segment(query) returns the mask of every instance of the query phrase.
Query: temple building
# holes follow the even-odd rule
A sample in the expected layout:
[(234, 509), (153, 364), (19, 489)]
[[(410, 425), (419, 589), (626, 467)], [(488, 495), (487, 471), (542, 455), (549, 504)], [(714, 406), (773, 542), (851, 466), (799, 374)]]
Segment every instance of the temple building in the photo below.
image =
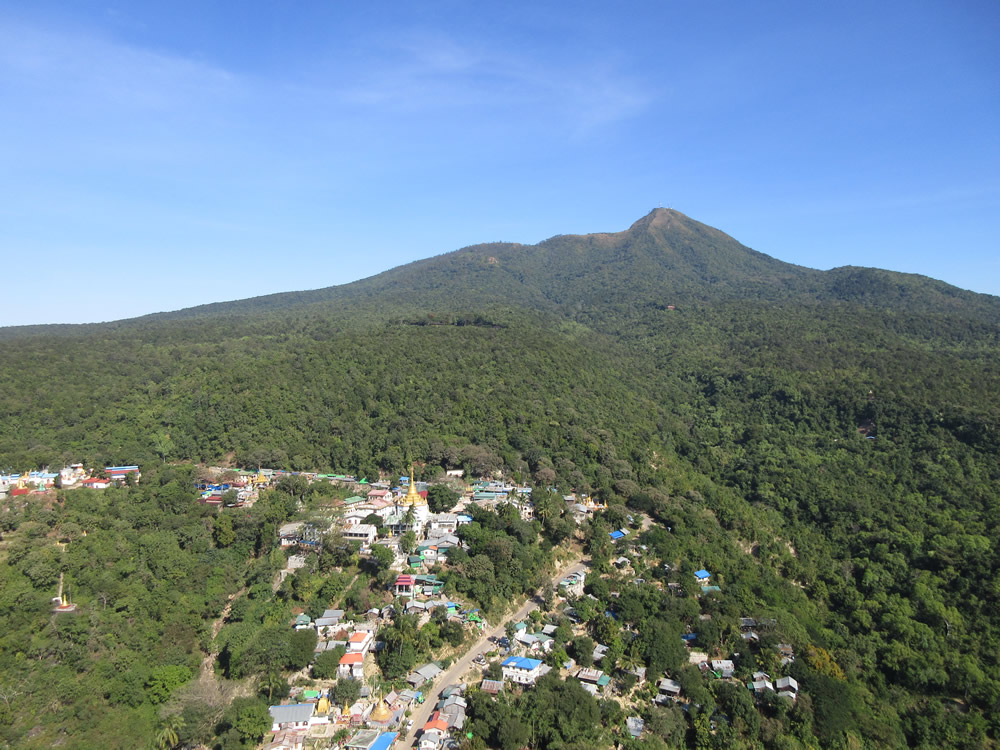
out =
[(412, 529), (420, 540), (428, 524), (430, 512), (426, 499), (417, 490), (413, 475), (413, 469), (411, 464), (407, 493), (404, 497), (397, 500), (395, 513), (386, 519), (385, 524), (392, 530), (393, 534), (401, 534)]

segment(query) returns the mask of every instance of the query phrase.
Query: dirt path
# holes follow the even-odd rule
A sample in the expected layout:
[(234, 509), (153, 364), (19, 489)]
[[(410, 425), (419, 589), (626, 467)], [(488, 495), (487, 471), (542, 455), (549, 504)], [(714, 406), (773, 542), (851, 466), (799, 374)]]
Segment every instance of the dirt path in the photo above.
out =
[(247, 587), (243, 587), (237, 592), (230, 596), (223, 610), (220, 614), (212, 623), (212, 639), (209, 651), (203, 659), (201, 665), (200, 676), (200, 680), (205, 681), (214, 681), (216, 678), (214, 670), (215, 661), (218, 655), (218, 649), (215, 643), (217, 637), (230, 613), (234, 602), (248, 591)]
[[(508, 621), (521, 621), (532, 611), (539, 606), (533, 597), (527, 600), (517, 611), (507, 615), (493, 626), (468, 648), (465, 654), (446, 671), (439, 675), (434, 686), (426, 696), (425, 701), (411, 717), (414, 722), (414, 728), (400, 740), (400, 750), (409, 749), (414, 746), (416, 735), (427, 722), (440, 698), (440, 694), (444, 687), (458, 682), (463, 674), (473, 665), (473, 660), (479, 655), (494, 648), (488, 639), (492, 636), (501, 637), (505, 634), (505, 626)], [(586, 567), (580, 554), (563, 563), (563, 568), (558, 568), (553, 580), (555, 585), (564, 577), (582, 570)]]

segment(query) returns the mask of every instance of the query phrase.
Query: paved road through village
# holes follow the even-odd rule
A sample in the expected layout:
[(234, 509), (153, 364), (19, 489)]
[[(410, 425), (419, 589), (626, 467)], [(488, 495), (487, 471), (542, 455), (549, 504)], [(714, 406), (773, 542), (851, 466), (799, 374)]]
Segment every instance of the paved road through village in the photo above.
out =
[[(439, 675), (430, 691), (425, 695), (425, 701), (410, 718), (414, 721), (413, 729), (402, 738), (400, 747), (409, 749), (413, 747), (416, 736), (427, 722), (440, 698), (440, 694), (444, 687), (457, 683), (465, 672), (471, 667), (475, 658), (479, 655), (495, 647), (488, 640), (490, 636), (502, 637), (505, 633), (505, 624), (510, 620), (521, 621), (539, 605), (532, 596), (517, 611), (508, 615), (485, 632), (467, 651), (464, 655), (447, 670)], [(584, 569), (587, 565), (578, 557), (569, 561), (563, 568), (559, 569), (553, 580), (554, 585), (563, 578)]]

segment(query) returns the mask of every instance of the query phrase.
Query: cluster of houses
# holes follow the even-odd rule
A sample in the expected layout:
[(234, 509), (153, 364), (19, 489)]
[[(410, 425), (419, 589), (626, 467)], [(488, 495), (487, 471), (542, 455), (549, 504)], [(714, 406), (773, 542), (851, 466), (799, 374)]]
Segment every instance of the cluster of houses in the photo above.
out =
[[(799, 687), (797, 681), (791, 676), (782, 677), (773, 681), (768, 673), (761, 671), (753, 672), (752, 679), (745, 685), (760, 698), (764, 698), (768, 692), (793, 700), (797, 699)], [(701, 660), (702, 654), (692, 654), (697, 659), (696, 663), (703, 672), (709, 672), (715, 679), (735, 680), (735, 664), (731, 659)], [(668, 677), (664, 677), (657, 684), (658, 692), (654, 699), (654, 703), (663, 704), (670, 702), (680, 702), (682, 689), (680, 683)]]
[[(448, 550), (462, 543), (454, 533), (461, 525), (472, 522), (471, 516), (461, 513), (431, 514), (427, 503), (427, 489), (424, 483), (407, 481), (405, 491), (399, 487), (392, 488), (387, 485), (372, 485), (366, 496), (358, 495), (352, 496), (339, 503), (337, 519), (326, 528), (303, 522), (287, 523), (278, 530), (282, 547), (299, 546), (306, 549), (317, 546), (322, 535), (337, 528), (345, 540), (358, 543), (361, 553), (368, 553), (377, 544), (393, 551), (395, 567), (407, 565), (415, 569), (425, 569), (446, 560)], [(405, 551), (401, 549), (401, 536), (412, 531), (416, 539), (422, 542), (415, 550)]]
[[(511, 640), (500, 639), (501, 646), (510, 646), (501, 663), (502, 680), (484, 680), (481, 689), (494, 694), (500, 691), (505, 683), (527, 689), (552, 669), (542, 660), (553, 649), (556, 626), (549, 623), (536, 632), (524, 622), (516, 624)], [(610, 689), (611, 675), (600, 668), (609, 647), (596, 642), (592, 655), (593, 666), (577, 666), (572, 658), (562, 665), (562, 674), (577, 678), (584, 690), (600, 698)], [(711, 679), (736, 680), (735, 654), (725, 659), (711, 659), (708, 654), (692, 649), (699, 635), (690, 632), (680, 635), (688, 650), (689, 662)], [(788, 675), (772, 679), (770, 674), (758, 670), (744, 685), (760, 700), (765, 700), (769, 693), (794, 701), (798, 698), (799, 686), (795, 678)], [(568, 600), (563, 612), (571, 621), (579, 623), (572, 601), (589, 595), (584, 592), (585, 575), (581, 572), (566, 577), (558, 583), (559, 594)], [(681, 683), (668, 673), (655, 683), (654, 704), (676, 703), (683, 708), (687, 707)], [(778, 625), (773, 618), (740, 617), (739, 622), (740, 634), (749, 647), (759, 647), (760, 632), (772, 630)], [(720, 585), (713, 583), (713, 574), (703, 568), (694, 572), (693, 576), (702, 596), (722, 591)], [(796, 658), (791, 644), (781, 643), (776, 646), (781, 667), (788, 667)], [(627, 717), (627, 731), (631, 737), (640, 738), (644, 730), (644, 722), (639, 716)], [(629, 670), (641, 684), (646, 678), (646, 667), (639, 666)], [(632, 560), (622, 555), (615, 563), (619, 570), (632, 564)], [(628, 537), (628, 529), (611, 532), (612, 539), (617, 541)], [(644, 550), (634, 549), (627, 553), (641, 555)], [(641, 585), (646, 582), (638, 578), (633, 581)], [(703, 614), (700, 619), (709, 619), (711, 615)]]
[[(345, 539), (359, 542), (362, 551), (368, 551), (373, 544), (380, 543), (398, 552), (398, 543), (392, 542), (407, 531), (412, 531), (421, 539), (444, 538), (445, 544), (457, 544), (457, 538), (449, 539), (462, 524), (471, 522), (471, 516), (461, 512), (463, 508), (474, 506), (487, 510), (495, 510), (503, 504), (516, 508), (522, 520), (534, 520), (534, 506), (531, 500), (532, 488), (493, 479), (482, 479), (466, 485), (455, 512), (430, 514), (427, 505), (428, 484), (400, 476), (398, 484), (357, 478), (349, 474), (325, 474), (313, 472), (291, 472), (262, 468), (252, 471), (215, 468), (210, 470), (220, 477), (230, 476), (226, 481), (203, 480), (197, 483), (201, 503), (239, 507), (253, 504), (261, 490), (267, 489), (285, 476), (301, 476), (311, 483), (319, 481), (353, 488), (362, 492), (342, 501), (340, 522)], [(564, 497), (569, 514), (579, 524), (607, 506), (594, 497), (571, 494)], [(299, 536), (294, 531), (282, 535), (282, 544), (287, 545), (312, 543), (307, 527)], [(460, 470), (447, 471), (448, 480), (460, 480), (464, 473)], [(364, 522), (372, 515), (378, 516), (380, 525)]]
[(141, 476), (138, 465), (120, 466), (108, 466), (98, 471), (88, 471), (79, 463), (65, 467), (56, 473), (46, 470), (24, 472), (20, 474), (0, 474), (0, 498), (22, 496), (34, 493), (44, 493), (57, 488), (68, 489), (72, 488), (105, 489), (112, 486), (126, 483), (130, 478), (137, 482)]
[[(414, 524), (406, 520), (406, 506), (398, 501), (409, 492), (410, 477), (402, 476), (396, 486), (377, 480), (372, 481), (349, 474), (328, 474), (316, 472), (295, 472), (265, 468), (253, 470), (212, 467), (207, 471), (217, 479), (201, 479), (196, 482), (200, 502), (208, 505), (238, 507), (253, 505), (261, 490), (268, 489), (285, 476), (301, 476), (309, 482), (324, 482), (359, 489), (365, 493), (345, 500), (345, 526), (362, 524), (357, 512), (366, 511), (361, 519), (373, 512), (380, 516), (384, 528), (397, 535), (410, 528), (419, 533), (427, 525), (431, 531), (450, 526), (450, 534), (463, 522), (460, 514), (441, 514), (440, 518), (419, 517)], [(123, 480), (130, 473), (139, 478), (138, 466), (108, 466), (98, 477), (84, 470), (83, 464), (74, 464), (56, 472), (41, 470), (0, 476), (0, 496), (53, 489), (59, 481), (62, 487), (84, 486), (94, 489), (103, 489)], [(482, 479), (466, 485), (459, 506), (474, 505), (490, 511), (503, 504), (514, 506), (525, 521), (534, 519), (534, 507), (531, 501), (532, 488), (493, 479)], [(581, 522), (606, 506), (595, 498), (570, 494), (565, 498), (574, 519)], [(369, 543), (370, 529), (356, 529), (353, 533), (362, 543)], [(427, 484), (416, 481), (415, 485), (426, 506)], [(460, 470), (449, 470), (446, 475), (449, 480), (460, 480), (465, 473)]]
[(421, 750), (438, 750), (439, 748), (455, 746), (465, 726), (467, 705), (464, 695), (466, 688), (465, 683), (446, 687), (441, 691), (439, 699), (427, 722), (421, 728), (416, 746)]
[(512, 485), (501, 481), (483, 480), (473, 484), (467, 491), (465, 497), (466, 503), (475, 505), (485, 510), (495, 511), (500, 505), (509, 505), (517, 510), (522, 520), (529, 521), (534, 520), (534, 506), (531, 500), (531, 487)]
[[(422, 565), (430, 566), (446, 558), (448, 549), (461, 544), (455, 533), (459, 527), (472, 521), (471, 516), (463, 513), (449, 513), (431, 514), (426, 502), (427, 490), (416, 490), (406, 495), (396, 494), (391, 489), (381, 490), (372, 490), (367, 498), (356, 496), (344, 500), (341, 518), (344, 539), (359, 541), (362, 552), (366, 552), (376, 543), (388, 547), (398, 557), (403, 554), (399, 547), (399, 539), (405, 532), (412, 531), (418, 540), (428, 540), (414, 552), (422, 559), (406, 561), (415, 567)], [(378, 517), (383, 538), (379, 540), (380, 528), (373, 523), (364, 522), (373, 515)], [(420, 483), (414, 483), (414, 488), (419, 487)]]
[[(424, 688), (440, 675), (442, 667), (432, 662), (420, 666), (406, 677), (409, 688), (374, 697), (365, 682), (365, 668), (369, 655), (383, 644), (375, 640), (377, 622), (391, 616), (391, 606), (372, 614), (371, 618), (359, 623), (346, 621), (342, 610), (330, 609), (314, 620), (303, 614), (295, 618), (295, 629), (315, 628), (320, 638), (316, 648), (316, 654), (343, 646), (344, 652), (338, 664), (337, 679), (354, 679), (362, 682), (359, 701), (339, 707), (333, 704), (332, 695), (322, 690), (296, 690), (292, 703), (270, 707), (273, 737), (264, 746), (265, 750), (301, 750), (307, 740), (322, 745), (343, 729), (350, 729), (354, 732), (343, 748), (391, 748), (404, 726), (408, 709), (425, 699), (419, 688)], [(465, 720), (465, 703), (460, 691), (454, 691), (456, 698), (446, 692), (430, 727), (445, 736), (450, 729), (463, 727)]]
[[(407, 601), (398, 605), (426, 620), (436, 608), (443, 608), (449, 618), (484, 626), (478, 613), (442, 596), (443, 582), (431, 569), (446, 561), (450, 550), (463, 544), (456, 532), (473, 518), (463, 511), (470, 503), (490, 509), (505, 503), (517, 507), (522, 518), (533, 518), (530, 491), (498, 482), (480, 482), (471, 486), (458, 506), (449, 513), (430, 514), (426, 485), (403, 476), (399, 487), (371, 484), (367, 493), (343, 501), (337, 522), (345, 539), (357, 540), (364, 552), (382, 544), (394, 552), (394, 567), (401, 571), (391, 585), (394, 595)], [(543, 661), (554, 645), (554, 623), (539, 628), (518, 622), (500, 664), (502, 680), (483, 679), (480, 689), (495, 695), (507, 684), (527, 689), (552, 668)], [(403, 720), (397, 711), (422, 698), (419, 689), (436, 678), (441, 668), (430, 662), (406, 676), (410, 689), (387, 695), (383, 701), (346, 708), (336, 721), (366, 724), (346, 746), (367, 750)], [(313, 623), (302, 622), (297, 625), (316, 627), (320, 638), (316, 652), (341, 646), (346, 649), (338, 671), (340, 678), (364, 679), (366, 658), (377, 646), (374, 625), (344, 623), (342, 610), (329, 610)], [(438, 750), (465, 721), (465, 699), (458, 690), (447, 691), (419, 735), (421, 750)], [(563, 667), (566, 675), (576, 677), (586, 691), (598, 697), (607, 691), (612, 677), (599, 667), (608, 647), (597, 643), (593, 655), (593, 666), (579, 667), (570, 659)], [(689, 650), (689, 662), (714, 679), (735, 680), (736, 667), (732, 659), (715, 659), (692, 649), (698, 634), (686, 633), (681, 636)], [(769, 691), (795, 701), (799, 685), (790, 675), (774, 678), (763, 672), (755, 672), (746, 687), (762, 699)], [(309, 548), (325, 531), (302, 522), (284, 525), (280, 531), (281, 544)], [(608, 534), (623, 550), (613, 564), (621, 571), (634, 564), (630, 555), (642, 555), (646, 548), (634, 543), (634, 533), (623, 527)], [(668, 674), (657, 681), (654, 703), (676, 702), (685, 705), (681, 683)], [(595, 498), (567, 496), (568, 510), (578, 522), (605, 508)], [(749, 646), (760, 643), (759, 631), (775, 627), (774, 620), (740, 619), (741, 635)], [(558, 581), (558, 594), (570, 601), (583, 596), (585, 576), (581, 571)], [(705, 568), (693, 572), (700, 595), (721, 594), (722, 588)], [(628, 717), (628, 733), (640, 737), (644, 727), (640, 717)], [(778, 646), (783, 667), (795, 659), (793, 650), (785, 643)], [(400, 551), (400, 536), (413, 531), (417, 547)], [(646, 679), (644, 666), (631, 670), (641, 682)], [(666, 585), (678, 595), (684, 587), (672, 581)], [(572, 606), (565, 612), (573, 619)]]
[(313, 628), (317, 633), (317, 643), (314, 651), (316, 655), (342, 647), (345, 651), (338, 664), (338, 678), (363, 679), (366, 661), (382, 644), (375, 640), (379, 620), (391, 617), (391, 608), (386, 608), (387, 611), (372, 610), (369, 618), (359, 622), (345, 620), (343, 609), (326, 609), (321, 616), (313, 620), (306, 614), (297, 615), (293, 625), (297, 630)]
[[(466, 624), (480, 631), (486, 627), (486, 623), (478, 609), (463, 608), (462, 604), (443, 598), (435, 598), (440, 592), (443, 582), (434, 575), (417, 575), (403, 574), (398, 576), (394, 585), (399, 597), (412, 597), (403, 605), (405, 613), (417, 615), (419, 626), (425, 624), (437, 608), (443, 611), (448, 621)], [(405, 594), (406, 589), (415, 590), (423, 589), (424, 594)], [(421, 596), (426, 598), (411, 598)]]
[[(764, 699), (769, 692), (794, 701), (798, 696), (799, 687), (797, 681), (791, 676), (782, 677), (772, 681), (771, 676), (763, 671), (753, 672), (752, 679), (745, 684), (759, 699)], [(716, 679), (735, 680), (736, 665), (732, 659), (710, 659), (707, 653), (690, 649), (688, 661), (702, 672)], [(769, 629), (775, 627), (777, 623), (773, 618), (757, 619), (750, 617), (740, 617), (739, 624), (742, 639), (749, 645), (759, 643), (760, 639), (756, 629)], [(653, 703), (664, 704), (668, 702), (682, 703), (681, 684), (668, 676), (663, 678), (657, 683), (658, 691)], [(795, 660), (794, 648), (788, 643), (781, 643), (776, 646), (781, 666), (786, 667)], [(687, 646), (697, 639), (697, 633), (687, 633), (680, 636)], [(700, 581), (708, 580), (707, 571), (701, 570), (694, 573)]]
[[(217, 480), (203, 479), (196, 482), (196, 487), (200, 493), (200, 502), (207, 505), (234, 507), (252, 506), (262, 490), (269, 489), (284, 477), (299, 476), (311, 483), (319, 481), (341, 486), (368, 485), (367, 479), (363, 478), (359, 480), (354, 475), (344, 474), (328, 474), (313, 472), (294, 472), (265, 468), (253, 470), (210, 467), (208, 473), (215, 476)], [(230, 495), (231, 490), (236, 492)]]
[(607, 505), (596, 498), (592, 496), (583, 496), (579, 497), (575, 494), (572, 494), (563, 496), (563, 500), (567, 505), (567, 509), (576, 523), (580, 524), (593, 517), (595, 513), (603, 511), (607, 509)]
[[(306, 691), (299, 703), (271, 707), (275, 736), (265, 747), (269, 750), (301, 747), (305, 737), (322, 740), (327, 735), (326, 726), (339, 730), (345, 726), (359, 729), (345, 747), (372, 747), (393, 733), (390, 747), (403, 723), (407, 709), (415, 702), (423, 702), (423, 690), (441, 674), (441, 667), (432, 661), (415, 669), (404, 678), (410, 687), (373, 701), (366, 685), (366, 667), (372, 664), (371, 656), (385, 644), (376, 639), (379, 624), (391, 618), (396, 608), (390, 605), (380, 610), (371, 610), (362, 622), (346, 621), (344, 610), (328, 609), (314, 620), (305, 614), (298, 615), (292, 625), (297, 629), (315, 628), (318, 638), (315, 653), (342, 648), (344, 652), (338, 663), (337, 678), (362, 681), (362, 699), (353, 705), (336, 709), (320, 691)], [(449, 619), (485, 626), (477, 610), (462, 609), (458, 603), (432, 598), (440, 594), (443, 582), (432, 575), (401, 574), (393, 585), (399, 596), (409, 600), (406, 604), (407, 611), (418, 613), (425, 622), (435, 607), (444, 607)], [(461, 695), (463, 686), (443, 692), (441, 703), (422, 733), (420, 747), (437, 750), (454, 729), (460, 730), (465, 721), (465, 702)]]
[(529, 654), (546, 654), (552, 651), (554, 643), (553, 633), (555, 633), (555, 625), (547, 625), (540, 630), (530, 633), (527, 623), (519, 622), (514, 625), (514, 642)]
[(238, 471), (235, 478), (227, 480), (220, 479), (216, 481), (203, 479), (196, 482), (195, 486), (199, 493), (199, 503), (218, 507), (224, 504), (228, 507), (251, 507), (257, 499), (261, 490), (267, 489), (275, 479), (274, 474), (266, 475), (261, 472), (255, 474), (244, 471)]
[[(312, 746), (322, 746), (325, 740), (333, 744), (333, 738), (346, 728), (352, 731), (350, 738), (339, 743), (339, 747), (369, 750), (376, 748), (390, 749), (402, 733), (412, 728), (412, 721), (406, 722), (407, 711), (424, 700), (424, 693), (417, 688), (425, 688), (443, 672), (440, 666), (432, 662), (417, 668), (406, 677), (409, 688), (374, 697), (367, 686), (362, 686), (360, 699), (351, 705), (335, 706), (329, 693), (321, 690), (296, 690), (292, 703), (270, 706), (273, 736), (264, 746), (264, 750), (303, 750), (307, 738)], [(423, 750), (436, 750), (447, 745), (452, 736), (462, 730), (466, 721), (465, 684), (447, 686), (441, 693), (431, 717), (421, 729), (419, 747)], [(368, 639), (356, 633), (359, 637), (350, 636), (347, 642), (350, 649), (345, 658), (362, 652)]]
[(328, 743), (326, 747), (332, 747), (337, 733), (346, 728), (352, 731), (349, 740), (339, 746), (355, 750), (388, 750), (395, 744), (400, 733), (390, 728), (398, 726), (405, 709), (397, 704), (395, 709), (391, 708), (388, 699), (375, 702), (360, 702), (353, 707), (345, 706), (343, 712), (339, 711), (323, 691), (307, 690), (299, 694), (299, 702), (269, 707), (273, 735), (263, 746), (263, 750), (304, 750), (308, 738), (312, 747)]

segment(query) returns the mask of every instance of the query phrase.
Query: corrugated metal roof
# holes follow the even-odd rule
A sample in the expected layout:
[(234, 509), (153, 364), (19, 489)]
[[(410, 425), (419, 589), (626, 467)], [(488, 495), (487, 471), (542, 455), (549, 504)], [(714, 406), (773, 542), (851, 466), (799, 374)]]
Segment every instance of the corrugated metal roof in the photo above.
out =
[(270, 706), (269, 709), (273, 722), (279, 724), (307, 722), (313, 714), (314, 704), (293, 704), (289, 705)]

